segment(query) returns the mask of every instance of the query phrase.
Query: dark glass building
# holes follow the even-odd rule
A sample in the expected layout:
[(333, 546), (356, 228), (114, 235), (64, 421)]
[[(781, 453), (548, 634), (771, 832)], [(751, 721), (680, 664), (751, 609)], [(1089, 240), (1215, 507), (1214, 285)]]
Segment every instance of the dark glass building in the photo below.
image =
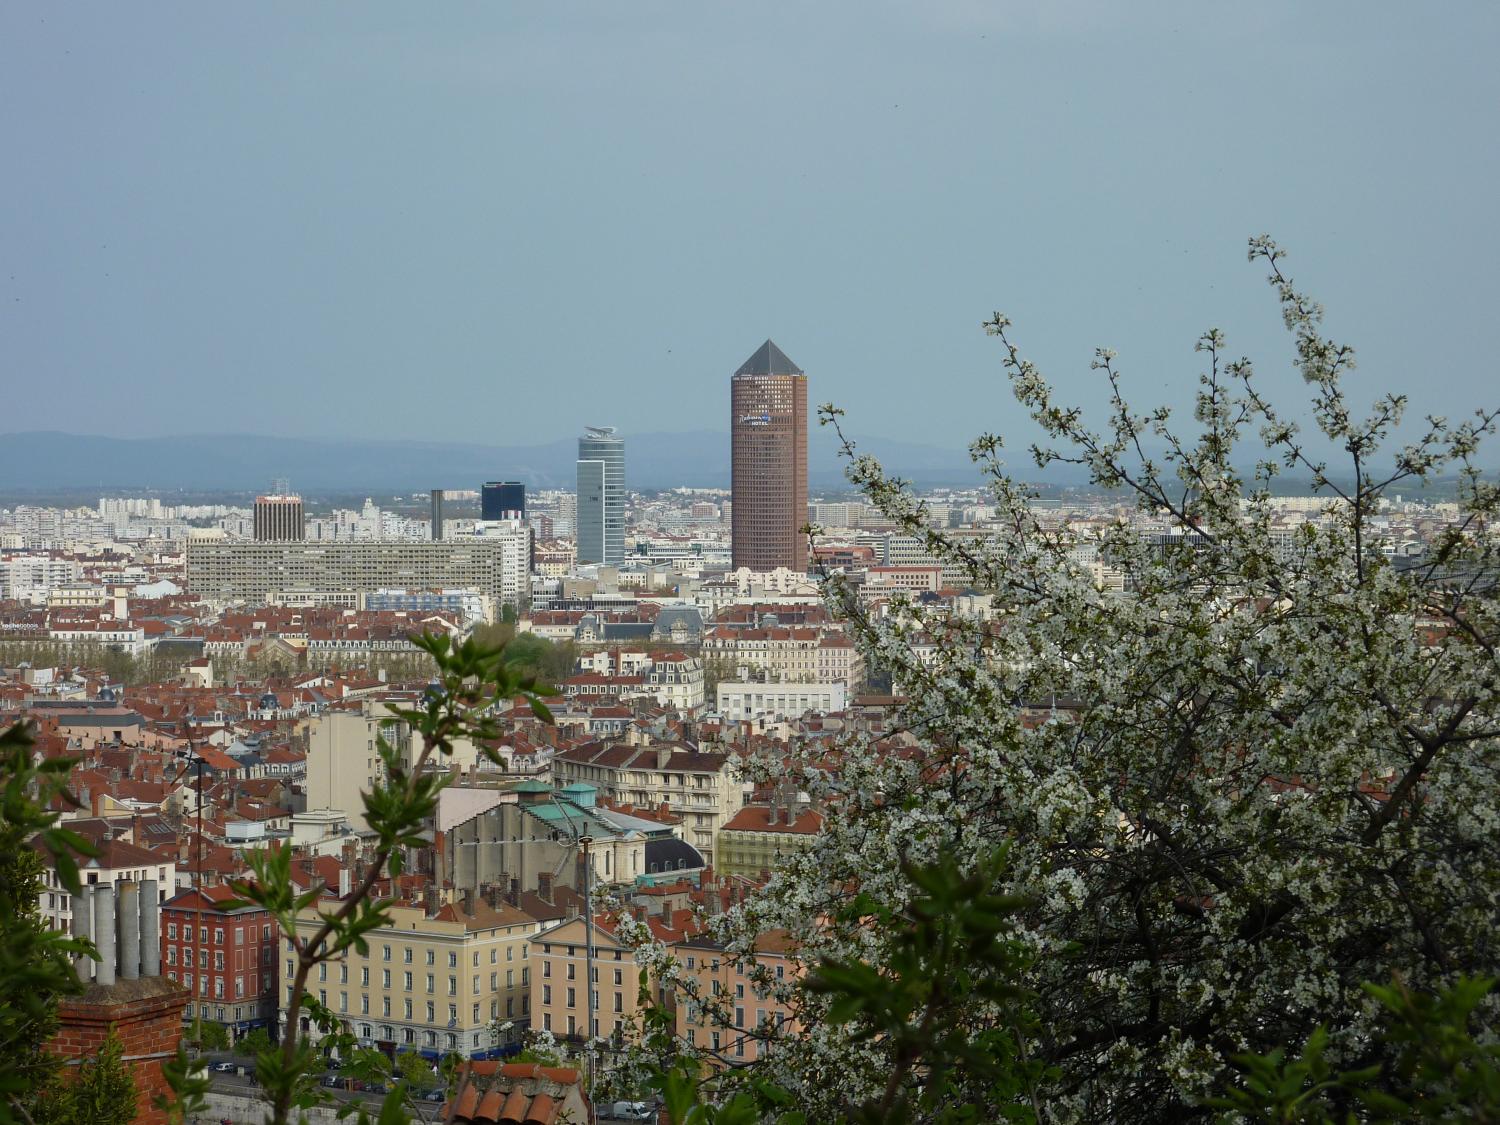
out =
[(524, 484), (517, 482), (487, 482), (482, 485), (481, 500), (481, 520), (492, 521), (526, 518), (526, 500)]

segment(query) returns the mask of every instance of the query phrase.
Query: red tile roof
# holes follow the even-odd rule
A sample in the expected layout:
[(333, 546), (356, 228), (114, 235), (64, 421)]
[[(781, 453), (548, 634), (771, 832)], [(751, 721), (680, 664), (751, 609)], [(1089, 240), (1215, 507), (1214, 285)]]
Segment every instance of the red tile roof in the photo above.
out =
[(589, 1118), (587, 1103), (582, 1094), (579, 1070), (572, 1068), (555, 1068), (533, 1063), (503, 1064), (493, 1061), (473, 1061), (460, 1072), (458, 1089), (446, 1108), (445, 1121), (457, 1125), (543, 1125)]

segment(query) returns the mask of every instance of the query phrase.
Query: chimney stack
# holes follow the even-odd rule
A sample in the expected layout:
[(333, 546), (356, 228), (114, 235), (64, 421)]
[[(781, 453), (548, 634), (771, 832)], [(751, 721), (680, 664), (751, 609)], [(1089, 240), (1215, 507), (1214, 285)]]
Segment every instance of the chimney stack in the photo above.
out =
[(553, 903), (552, 875), (544, 872), (537, 875), (537, 892), (542, 901), (550, 905)]
[(121, 980), (138, 980), (141, 952), (139, 888), (133, 880), (122, 880), (118, 887), (119, 947), (118, 973)]
[(140, 885), (139, 905), (141, 962), (140, 975), (147, 978), (160, 976), (160, 910), (158, 882), (154, 879), (146, 879)]
[[(71, 896), (72, 906), (72, 924), (71, 931), (74, 937), (92, 939), (93, 934), (91, 921), (92, 887), (87, 885), (80, 888), (80, 893)], [(85, 955), (80, 955), (74, 959), (74, 968), (81, 981), (87, 983), (92, 975), (93, 959)]]
[(348, 898), (351, 892), (351, 874), (348, 866), (341, 866), (339, 874), (339, 898), (342, 900)]
[(94, 942), (101, 959), (96, 963), (95, 980), (100, 986), (112, 986), (115, 982), (116, 940), (115, 891), (113, 885), (99, 884), (93, 888), (93, 904), (92, 917)]

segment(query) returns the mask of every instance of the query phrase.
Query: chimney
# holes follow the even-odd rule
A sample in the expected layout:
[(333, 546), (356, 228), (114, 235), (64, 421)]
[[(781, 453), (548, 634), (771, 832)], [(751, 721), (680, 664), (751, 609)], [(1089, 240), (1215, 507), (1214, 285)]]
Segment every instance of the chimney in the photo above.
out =
[(506, 901), (513, 906), (517, 906), (520, 889), (520, 883), (518, 878), (512, 877), (509, 884), (509, 889), (506, 895)]
[[(82, 886), (78, 894), (71, 896), (72, 906), (72, 935), (79, 938), (92, 939), (93, 934), (91, 920), (92, 886)], [(80, 955), (74, 959), (74, 967), (79, 979), (86, 984), (92, 975), (94, 960), (86, 955)]]
[(664, 770), (668, 767), (672, 753), (672, 746), (668, 743), (659, 743), (656, 747), (656, 768), (660, 770)]
[(147, 977), (160, 977), (160, 910), (158, 882), (154, 879), (146, 879), (140, 885), (139, 905), (141, 962), (140, 976)]
[(672, 907), (670, 897), (664, 896), (662, 900), (660, 913), (663, 921), (670, 922), (672, 914)]
[(343, 900), (348, 898), (351, 892), (351, 874), (348, 866), (341, 866), (339, 873), (339, 898)]
[(474, 902), (475, 896), (472, 888), (465, 888), (462, 893), (462, 909), (464, 914), (472, 916), (474, 913)]
[(552, 875), (544, 872), (537, 875), (537, 892), (542, 901), (550, 905), (553, 903)]
[(95, 981), (102, 986), (112, 986), (115, 982), (116, 940), (115, 895), (114, 886), (107, 884), (98, 884), (92, 889), (94, 898), (92, 916), (94, 942), (101, 959), (96, 963)]
[(139, 978), (139, 970), (141, 949), (139, 889), (134, 881), (126, 879), (118, 885), (119, 950), (118, 974), (121, 980), (134, 980)]

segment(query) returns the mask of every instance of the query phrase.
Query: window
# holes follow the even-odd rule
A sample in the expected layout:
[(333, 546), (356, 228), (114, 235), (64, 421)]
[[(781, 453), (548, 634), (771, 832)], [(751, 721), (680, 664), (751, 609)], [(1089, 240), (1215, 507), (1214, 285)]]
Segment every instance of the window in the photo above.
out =
[(383, 954), (382, 959), (386, 961), (391, 961), (391, 945), (383, 945)]
[(567, 990), (567, 1006), (571, 1008), (576, 1006), (576, 990), (570, 986)]
[(194, 965), (194, 950), (190, 947), (184, 947), (182, 952), (183, 960), (182, 962), (184, 966), (191, 967)]
[(224, 945), (224, 930), (221, 928), (216, 928), (214, 932), (214, 944), (219, 945)]
[(474, 1024), (478, 1024), (481, 1018), (480, 1013), (481, 1009), (479, 1004), (476, 1003), (472, 1005), (472, 1018), (471, 1022)]
[(174, 966), (177, 962), (177, 950), (175, 946), (169, 946), (167, 950), (167, 963)]
[(425, 960), (426, 964), (430, 966), (435, 964), (435, 952), (429, 948), (426, 952), (426, 956)]
[(491, 964), (497, 963), (498, 950), (492, 946), (489, 951), (489, 960)]
[(623, 982), (623, 977), (622, 970), (617, 968), (613, 972), (613, 984), (617, 987), (621, 986)]
[(448, 995), (453, 996), (457, 995), (457, 977), (450, 975), (448, 978)]
[(361, 1014), (370, 1014), (370, 999), (367, 993), (361, 996)]
[(367, 987), (370, 985), (370, 971), (368, 967), (362, 967), (361, 972), (361, 985)]
[(448, 954), (448, 966), (451, 968), (456, 968), (458, 961), (456, 952), (450, 951)]
[(551, 989), (550, 985), (543, 985), (543, 1000), (544, 1004), (551, 1004), (552, 1000)]
[(742, 1029), (745, 1025), (745, 1009), (742, 1007), (736, 1007), (735, 1012), (735, 1026)]
[(476, 975), (472, 977), (472, 982), (471, 993), (478, 993), (480, 990), (480, 977)]
[(492, 972), (490, 975), (489, 987), (492, 992), (498, 990), (498, 973)]
[(506, 960), (511, 962), (514, 958), (514, 953), (515, 947), (512, 945), (506, 947)]
[(428, 973), (426, 976), (426, 990), (429, 994), (435, 992), (435, 979), (434, 974)]
[[(382, 1000), (382, 1014), (389, 1017), (391, 1013), (391, 999), (385, 996)], [(388, 1032), (385, 1037), (389, 1038)]]
[(168, 923), (167, 928), (167, 936), (169, 940), (176, 940), (177, 936), (177, 927), (176, 923)]
[(552, 967), (552, 961), (544, 961), (542, 975), (545, 978), (550, 978), (552, 975), (551, 971)]
[(480, 962), (479, 952), (477, 950), (472, 953), (472, 966), (477, 967)]
[(618, 1013), (623, 1011), (623, 994), (617, 991), (613, 995), (613, 1010)]
[(413, 963), (413, 951), (411, 947), (406, 947), (404, 950), (404, 963), (409, 964)]
[(514, 970), (506, 970), (506, 988), (510, 989), (514, 988)]
[(570, 980), (576, 979), (576, 965), (570, 961), (566, 966), (567, 970), (567, 978)]
[(404, 981), (403, 987), (407, 992), (413, 989), (413, 975), (410, 971), (403, 973)]
[(382, 971), (382, 987), (389, 989), (391, 986), (391, 971), (388, 969)]
[(456, 1024), (457, 1020), (457, 1006), (452, 1004), (448, 1005), (448, 1017), (450, 1025)]
[(404, 999), (404, 1018), (410, 1021), (413, 1017), (413, 1002), (410, 998)]
[(319, 976), (318, 978), (320, 982), (326, 982), (327, 978), (327, 963), (325, 962), (319, 964)]
[(736, 984), (736, 999), (743, 999), (745, 994), (745, 987), (742, 981)]
[(436, 1022), (436, 1016), (435, 1003), (429, 1000), (426, 1004), (426, 1022), (431, 1023)]
[(348, 1012), (348, 995), (347, 991), (340, 991), (340, 1006), (339, 1010), (342, 1012)]
[(340, 962), (340, 984), (347, 984), (349, 975), (347, 962)]

